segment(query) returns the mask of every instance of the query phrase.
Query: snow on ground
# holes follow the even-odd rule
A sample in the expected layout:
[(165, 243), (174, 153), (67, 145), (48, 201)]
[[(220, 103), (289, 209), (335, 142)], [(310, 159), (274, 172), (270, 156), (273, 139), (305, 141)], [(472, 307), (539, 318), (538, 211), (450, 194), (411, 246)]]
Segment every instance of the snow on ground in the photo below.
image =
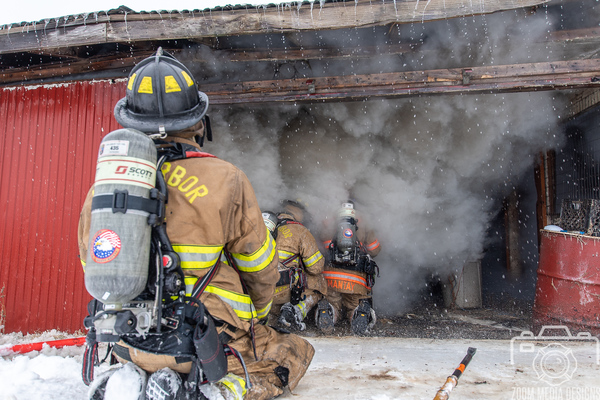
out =
[[(552, 343), (521, 338), (514, 340), (449, 340), (369, 337), (349, 337), (307, 337), (315, 348), (316, 354), (307, 373), (293, 393), (288, 392), (278, 398), (287, 400), (330, 399), (380, 400), (405, 399), (433, 399), (438, 389), (459, 364), (470, 346), (477, 348), (476, 354), (450, 396), (452, 400), (511, 399), (578, 399), (583, 400), (600, 398), (600, 388), (597, 337), (592, 337), (560, 343)], [(45, 347), (42, 351), (2, 357), (0, 361), (0, 400), (82, 400), (87, 398), (87, 388), (81, 380), (81, 366), (83, 347), (70, 347), (59, 349)], [(65, 338), (60, 332), (52, 331), (40, 335), (0, 334), (0, 349), (5, 345)], [(97, 369), (97, 373), (109, 368), (104, 365)], [(511, 348), (514, 363), (511, 364)]]

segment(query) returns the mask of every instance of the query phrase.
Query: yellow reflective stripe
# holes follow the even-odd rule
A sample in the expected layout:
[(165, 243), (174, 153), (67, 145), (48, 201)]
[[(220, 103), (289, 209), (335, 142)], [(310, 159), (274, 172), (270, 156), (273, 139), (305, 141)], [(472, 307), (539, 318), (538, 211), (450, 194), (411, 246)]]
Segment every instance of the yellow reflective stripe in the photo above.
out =
[(304, 260), (305, 267), (309, 268), (310, 267), (317, 263), (317, 262), (324, 257), (322, 255), (318, 250), (314, 255)]
[(138, 87), (138, 93), (144, 93), (151, 94), (153, 93), (152, 84), (152, 78), (149, 76), (144, 76)]
[(178, 253), (181, 261), (181, 269), (206, 269), (212, 267), (216, 262), (224, 246), (208, 246), (186, 245), (173, 245), (173, 249)]
[(199, 278), (195, 276), (185, 276), (184, 279), (186, 290), (186, 294), (190, 296), (193, 291), (193, 289), (195, 285)]
[(230, 264), (228, 259), (226, 255), (223, 253), (221, 256), (220, 261), (225, 264), (229, 266)]
[(306, 305), (307, 304), (303, 301), (301, 301), (296, 305), (300, 308), (303, 318), (307, 317), (306, 316), (308, 311)]
[(273, 259), (275, 255), (275, 242), (265, 226), (266, 234), (267, 232), (266, 238), (262, 246), (255, 252), (249, 255), (237, 253), (231, 253), (236, 262), (238, 269), (243, 272), (257, 272), (267, 267)]
[(137, 75), (137, 73), (133, 73), (129, 79), (127, 87), (128, 90), (132, 91), (133, 89), (133, 84), (135, 79)]
[(240, 377), (232, 373), (228, 373), (225, 377), (221, 378), (217, 383), (223, 384), (228, 391), (230, 396), (226, 396), (226, 398), (231, 398), (233, 400), (243, 400), (244, 395), (247, 393), (245, 381)]
[(257, 317), (257, 313), (251, 299), (248, 295), (237, 293), (210, 285), (208, 285), (204, 292), (206, 292), (214, 294), (220, 297), (223, 301), (231, 306), (238, 317), (244, 320), (250, 320)]
[(182, 70), (181, 73), (185, 80), (188, 86), (189, 87), (194, 85), (194, 81), (193, 80), (186, 72)]
[(257, 310), (257, 315), (259, 319), (261, 319), (267, 316), (272, 306), (272, 301), (270, 301), (263, 309)]
[(282, 262), (289, 258), (294, 256), (296, 254), (294, 253), (283, 250), (278, 250), (278, 254), (280, 259)]
[(168, 75), (164, 77), (165, 83), (165, 93), (177, 92), (181, 92), (181, 88), (177, 82), (174, 76), (170, 75)]

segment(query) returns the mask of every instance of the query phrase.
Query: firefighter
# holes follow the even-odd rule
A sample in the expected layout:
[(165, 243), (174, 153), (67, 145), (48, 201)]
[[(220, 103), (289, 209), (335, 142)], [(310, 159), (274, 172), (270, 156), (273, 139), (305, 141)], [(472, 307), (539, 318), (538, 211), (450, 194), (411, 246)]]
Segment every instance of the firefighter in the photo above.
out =
[(276, 217), (276, 223), (273, 227), (273, 213), (263, 213), (266, 225), (271, 228), (276, 240), (276, 247), (279, 258), (279, 269), (280, 277), (276, 287), (271, 314), (278, 319), (279, 323), (287, 328), (303, 331), (306, 327), (304, 320), (309, 312), (326, 294), (327, 285), (323, 276), (324, 258), (318, 248), (317, 241), (308, 229), (302, 224), (307, 215), (305, 207), (299, 202), (291, 200), (282, 201), (283, 209)]
[[(242, 360), (232, 357), (227, 358), (227, 374), (214, 385), (202, 385), (193, 393), (184, 394), (190, 398), (205, 398), (202, 393), (219, 390), (224, 398), (260, 400), (282, 395), (284, 386), (294, 389), (306, 371), (314, 354), (314, 349), (307, 341), (293, 334), (280, 333), (266, 325), (279, 275), (277, 269), (278, 259), (274, 241), (265, 227), (252, 186), (244, 173), (233, 165), (200, 150), (204, 139), (213, 139), (207, 121), (208, 97), (198, 90), (196, 83), (188, 69), (176, 59), (159, 49), (156, 54), (139, 63), (130, 73), (125, 97), (115, 106), (115, 117), (123, 127), (139, 130), (160, 140), (160, 146), (180, 146), (188, 157), (163, 164), (162, 169), (168, 189), (168, 201), (166, 210), (167, 234), (181, 261), (188, 296), (197, 281), (217, 264), (216, 272), (199, 299), (214, 321), (220, 340), (239, 352)], [(182, 379), (189, 379), (192, 363), (167, 354), (158, 354), (144, 337), (133, 344), (122, 340), (115, 345), (114, 354), (121, 363), (131, 362), (149, 375), (145, 391), (146, 399), (178, 399), (184, 397)], [(84, 204), (79, 225), (79, 245), (81, 261), (87, 259), (92, 188)]]
[(339, 210), (336, 229), (324, 242), (325, 247), (328, 251), (329, 259), (324, 272), (328, 287), (327, 297), (319, 303), (316, 318), (318, 327), (326, 333), (330, 333), (345, 309), (345, 317), (350, 322), (353, 333), (357, 335), (364, 335), (375, 325), (376, 315), (372, 305), (372, 289), (375, 277), (378, 273), (378, 267), (372, 259), (380, 252), (381, 246), (373, 231), (358, 223), (353, 201), (349, 200), (343, 204)]

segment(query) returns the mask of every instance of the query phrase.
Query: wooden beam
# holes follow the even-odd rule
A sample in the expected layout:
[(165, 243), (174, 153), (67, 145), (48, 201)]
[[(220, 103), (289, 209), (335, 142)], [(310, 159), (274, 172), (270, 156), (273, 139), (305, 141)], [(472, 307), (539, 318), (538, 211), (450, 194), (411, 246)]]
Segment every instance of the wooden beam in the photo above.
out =
[(489, 13), (505, 10), (537, 6), (550, 0), (431, 0), (379, 1), (367, 0), (349, 0), (320, 4), (304, 2), (299, 5), (292, 4), (275, 6), (223, 9), (219, 11), (203, 11), (160, 14), (147, 14), (129, 13), (106, 15), (102, 17), (77, 16), (60, 24), (60, 20), (53, 24), (40, 23), (0, 30), (0, 54), (105, 43), (132, 43), (140, 41), (186, 39), (221, 36), (294, 32), (306, 30), (326, 30), (378, 26), (396, 23), (422, 22)]
[(228, 55), (227, 60), (236, 62), (241, 61), (245, 62), (266, 61), (294, 61), (318, 59), (331, 59), (350, 58), (357, 59), (409, 53), (415, 50), (418, 44), (398, 44), (396, 45), (370, 46), (363, 46), (351, 48), (318, 48), (296, 49), (275, 49), (271, 50), (263, 49), (236, 49), (235, 51), (227, 50), (220, 51), (219, 54), (223, 54)]
[(4, 69), (0, 71), (0, 84), (4, 85), (17, 84), (23, 84), (32, 81), (51, 78), (64, 78), (79, 74), (83, 74), (98, 71), (108, 71), (121, 70), (120, 76), (125, 77), (128, 75), (130, 69), (137, 63), (154, 53), (153, 51), (145, 51), (130, 57), (122, 57), (121, 55), (105, 56), (99, 60), (89, 59), (73, 62), (63, 62), (40, 66), (34, 66), (23, 68)]
[[(356, 100), (377, 97), (390, 98), (412, 96), (422, 94), (460, 94), (552, 90), (582, 88), (600, 88), (600, 59), (537, 63), (467, 68), (415, 71), (375, 74), (276, 80), (250, 81), (230, 83), (201, 84), (200, 89), (208, 94), (212, 104), (260, 103), (277, 102), (315, 102)], [(122, 76), (126, 76), (125, 70), (150, 54), (122, 59), (117, 57), (90, 65), (81, 63), (77, 65), (60, 66), (56, 72), (63, 76), (97, 70), (123, 69)], [(0, 82), (20, 82), (37, 79), (44, 69), (29, 71), (26, 80), (22, 75), (16, 76), (11, 75), (10, 70), (0, 73)]]
[(375, 74), (314, 78), (258, 81), (201, 85), (201, 89), (208, 94), (212, 104), (226, 104), (256, 102), (312, 102), (354, 100), (376, 97), (401, 97), (422, 94), (445, 94), (535, 91), (595, 87), (600, 87), (600, 59), (536, 63), (454, 69), (446, 69)]
[(566, 42), (578, 42), (589, 41), (596, 42), (600, 41), (600, 27), (596, 27), (592, 28), (587, 28), (571, 30), (567, 30), (550, 32), (549, 36), (549, 40), (553, 41)]

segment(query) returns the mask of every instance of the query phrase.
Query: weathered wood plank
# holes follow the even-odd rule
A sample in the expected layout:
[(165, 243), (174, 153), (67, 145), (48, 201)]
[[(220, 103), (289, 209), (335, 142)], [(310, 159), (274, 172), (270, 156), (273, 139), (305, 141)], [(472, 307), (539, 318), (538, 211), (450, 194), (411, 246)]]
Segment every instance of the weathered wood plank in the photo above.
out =
[(273, 7), (224, 10), (216, 12), (172, 13), (167, 16), (155, 14), (124, 14), (110, 15), (94, 20), (80, 18), (66, 23), (47, 26), (41, 24), (0, 30), (0, 53), (40, 50), (50, 48), (116, 42), (129, 42), (194, 38), (279, 32), (295, 32), (305, 30), (337, 29), (386, 25), (392, 23), (422, 22), (457, 17), (489, 13), (505, 10), (535, 6), (548, 2), (548, 0), (407, 0), (403, 1), (350, 0), (342, 2), (325, 3), (322, 7), (318, 4), (284, 5)]
[(106, 57), (101, 60), (92, 61), (88, 60), (66, 63), (59, 63), (42, 66), (34, 66), (26, 68), (18, 68), (0, 70), (0, 83), (4, 85), (18, 83), (25, 83), (29, 81), (52, 78), (61, 78), (70, 77), (74, 75), (88, 73), (96, 71), (113, 71), (118, 69), (122, 70), (119, 75), (126, 77), (131, 67), (142, 60), (149, 56), (153, 52), (144, 52), (135, 56), (124, 58), (120, 56), (116, 56)]
[[(550, 90), (578, 88), (600, 88), (600, 59), (585, 60), (464, 68), (446, 69), (348, 76), (322, 77), (307, 79), (294, 79), (205, 84), (201, 84), (201, 89), (209, 95), (212, 104), (228, 104), (258, 102), (295, 102), (338, 101), (353, 100), (374, 97), (399, 97), (423, 94), (440, 94), (477, 93)], [(39, 78), (45, 69), (28, 71), (25, 76), (8, 71), (0, 72), (0, 82), (21, 82)], [(106, 70), (117, 68), (124, 68), (148, 56), (144, 55), (137, 58), (115, 59), (96, 64), (95, 68)], [(76, 72), (73, 65), (58, 67), (57, 72), (65, 76)]]
[(525, 82), (521, 80), (499, 84), (485, 83), (477, 83), (469, 86), (457, 85), (448, 86), (442, 85), (433, 86), (424, 84), (405, 87), (368, 88), (341, 90), (337, 92), (331, 92), (307, 94), (292, 93), (262, 94), (242, 94), (242, 95), (220, 92), (209, 93), (211, 104), (218, 105), (256, 103), (305, 103), (351, 101), (365, 100), (371, 98), (392, 98), (407, 97), (419, 95), (460, 94), (495, 93), (540, 91), (574, 89), (591, 87), (600, 88), (600, 81), (591, 81), (589, 77), (580, 78), (575, 77), (571, 78)]
[(233, 51), (226, 50), (220, 51), (220, 54), (228, 55), (227, 60), (236, 62), (240, 61), (244, 62), (267, 61), (291, 61), (321, 59), (329, 59), (352, 58), (357, 59), (377, 56), (403, 54), (413, 51), (419, 45), (415, 44), (399, 44), (397, 45), (371, 46), (365, 46), (350, 48), (321, 48), (289, 49), (285, 50), (281, 49), (265, 50), (267, 49), (237, 49)]
[(31, 31), (22, 33), (0, 34), (0, 54), (19, 52), (36, 51), (42, 51), (46, 49), (56, 49), (73, 47), (75, 42), (76, 46), (89, 45), (106, 42), (106, 24), (95, 24), (84, 26), (73, 26), (56, 29), (31, 30)]
[[(600, 87), (600, 59), (574, 61), (455, 69), (436, 70), (343, 77), (334, 77), (307, 79), (293, 79), (277, 81), (260, 81), (223, 84), (202, 85), (201, 89), (209, 95), (212, 104), (228, 104), (250, 102), (304, 102), (354, 100), (375, 97), (397, 97), (421, 94), (446, 94), (494, 92), (534, 91), (594, 87)], [(464, 80), (468, 74), (468, 83)]]
[(561, 76), (584, 76), (588, 79), (595, 76), (600, 76), (600, 59), (534, 63), (510, 65), (414, 71), (361, 75), (326, 77), (319, 77), (304, 79), (269, 80), (259, 81), (224, 83), (208, 85), (203, 85), (201, 90), (237, 93), (260, 93), (297, 91), (307, 93), (310, 89), (316, 92), (335, 91), (350, 88), (364, 88), (413, 86), (419, 84), (426, 86), (451, 86), (458, 85), (466, 87), (470, 85), (464, 83), (467, 76), (472, 86), (475, 82), (502, 83), (507, 81), (514, 82), (520, 80), (528, 83), (537, 79), (551, 79)]

